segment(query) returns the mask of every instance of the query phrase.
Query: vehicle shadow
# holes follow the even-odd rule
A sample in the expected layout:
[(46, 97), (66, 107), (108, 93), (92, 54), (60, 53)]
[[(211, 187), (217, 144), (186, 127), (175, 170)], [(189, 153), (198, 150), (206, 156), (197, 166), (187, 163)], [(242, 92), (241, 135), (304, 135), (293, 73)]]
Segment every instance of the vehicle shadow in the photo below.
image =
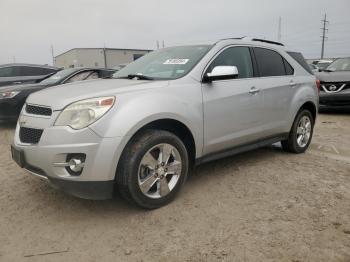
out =
[(285, 153), (277, 146), (270, 146), (245, 153), (206, 163), (197, 167), (191, 172), (187, 181), (183, 189), (174, 201), (168, 205), (162, 208), (154, 210), (147, 210), (134, 206), (123, 200), (116, 189), (114, 197), (110, 200), (97, 201), (80, 199), (67, 194), (62, 191), (51, 188), (48, 184), (36, 184), (44, 181), (34, 182), (36, 187), (40, 187), (40, 190), (35, 190), (35, 193), (31, 195), (31, 203), (40, 203), (40, 205), (48, 206), (52, 210), (59, 210), (63, 213), (69, 214), (68, 216), (74, 217), (79, 216), (84, 213), (89, 216), (97, 216), (102, 213), (105, 218), (118, 216), (118, 218), (126, 219), (136, 215), (146, 215), (155, 212), (164, 212), (173, 206), (179, 208), (183, 203), (192, 193), (193, 187), (198, 193), (208, 187), (219, 180), (224, 178), (224, 175), (229, 172), (236, 176), (240, 175), (240, 166), (249, 165), (258, 165), (262, 162), (267, 161), (276, 154)]

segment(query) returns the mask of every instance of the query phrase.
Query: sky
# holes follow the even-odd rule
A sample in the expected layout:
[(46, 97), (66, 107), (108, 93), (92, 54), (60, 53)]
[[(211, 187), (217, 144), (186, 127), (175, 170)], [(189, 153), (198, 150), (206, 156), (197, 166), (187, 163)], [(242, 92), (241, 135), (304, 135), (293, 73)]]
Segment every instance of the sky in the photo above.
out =
[(55, 56), (72, 48), (83, 47), (97, 47), (151, 49), (156, 49), (156, 40), (163, 41), (168, 46), (214, 41), (224, 38), (246, 36), (264, 38), (271, 40), (278, 40), (278, 21), (281, 16), (281, 40), (284, 44), (292, 49), (301, 51), (306, 58), (319, 58), (321, 51), (321, 22), (326, 12), (329, 22), (327, 35), (328, 39), (325, 44), (325, 57), (333, 57), (350, 56), (350, 0), (239, 0), (112, 0), (0, 0), (0, 64), (16, 62), (44, 64), (52, 64), (51, 47), (52, 44)]

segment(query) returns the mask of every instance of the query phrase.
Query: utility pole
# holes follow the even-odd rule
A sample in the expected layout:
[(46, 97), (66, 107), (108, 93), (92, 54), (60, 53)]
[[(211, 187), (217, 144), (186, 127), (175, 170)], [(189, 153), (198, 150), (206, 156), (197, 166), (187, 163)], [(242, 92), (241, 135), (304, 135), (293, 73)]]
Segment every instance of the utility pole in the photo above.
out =
[(327, 21), (326, 15), (325, 13), (323, 21), (321, 19), (323, 27), (321, 28), (322, 30), (322, 37), (321, 35), (322, 40), (321, 55), (321, 59), (325, 58), (324, 57), (324, 53), (325, 41), (327, 39), (326, 34), (326, 33), (328, 30), (326, 27), (329, 22), (330, 21)]
[(156, 43), (157, 45), (157, 50), (161, 47), (159, 45), (159, 41), (158, 39)]
[(162, 41), (162, 48), (164, 48), (165, 47), (165, 43), (163, 39)]
[(279, 17), (278, 30), (278, 37), (277, 35), (278, 42), (281, 42), (282, 36), (281, 32), (282, 28), (282, 19), (283, 18)]
[(55, 64), (54, 50), (53, 44), (52, 46), (51, 44), (51, 48), (52, 62), (53, 67)]
[(107, 62), (106, 49), (106, 45), (104, 44), (103, 52), (104, 60), (104, 67), (107, 68)]

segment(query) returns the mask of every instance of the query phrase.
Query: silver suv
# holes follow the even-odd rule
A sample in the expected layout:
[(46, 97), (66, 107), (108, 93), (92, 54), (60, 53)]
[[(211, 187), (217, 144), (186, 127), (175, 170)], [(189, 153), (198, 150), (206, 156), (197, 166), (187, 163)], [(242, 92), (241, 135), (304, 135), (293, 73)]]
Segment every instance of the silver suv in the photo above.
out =
[(307, 149), (311, 141), (318, 105), (318, 91), (316, 81), (300, 53), (287, 52), (282, 44), (256, 39), (225, 39), (209, 45), (194, 45), (165, 48), (148, 54), (114, 74), (112, 79), (86, 81), (47, 89), (31, 95), (23, 108), (17, 125), (12, 152), (13, 159), (32, 174), (48, 180), (50, 184), (78, 197), (90, 199), (110, 199), (115, 189), (127, 200), (144, 208), (157, 208), (170, 202), (182, 187), (191, 167), (212, 160), (281, 141), (284, 150), (295, 153), (302, 153)]

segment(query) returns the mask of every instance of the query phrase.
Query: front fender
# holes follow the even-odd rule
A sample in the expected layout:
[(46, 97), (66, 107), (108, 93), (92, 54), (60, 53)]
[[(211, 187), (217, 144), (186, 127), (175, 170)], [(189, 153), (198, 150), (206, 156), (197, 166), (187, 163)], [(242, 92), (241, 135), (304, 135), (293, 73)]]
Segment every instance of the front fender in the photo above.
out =
[(164, 119), (171, 119), (176, 120), (184, 124), (191, 132), (195, 141), (197, 154), (201, 155), (203, 143), (203, 122), (201, 94), (200, 86), (198, 89), (193, 86), (187, 86), (186, 98), (182, 95), (181, 88), (163, 88), (149, 92), (145, 92), (124, 94), (116, 99), (116, 105), (107, 115), (90, 127), (101, 137), (124, 137), (128, 140), (139, 130), (146, 125), (154, 121)]

